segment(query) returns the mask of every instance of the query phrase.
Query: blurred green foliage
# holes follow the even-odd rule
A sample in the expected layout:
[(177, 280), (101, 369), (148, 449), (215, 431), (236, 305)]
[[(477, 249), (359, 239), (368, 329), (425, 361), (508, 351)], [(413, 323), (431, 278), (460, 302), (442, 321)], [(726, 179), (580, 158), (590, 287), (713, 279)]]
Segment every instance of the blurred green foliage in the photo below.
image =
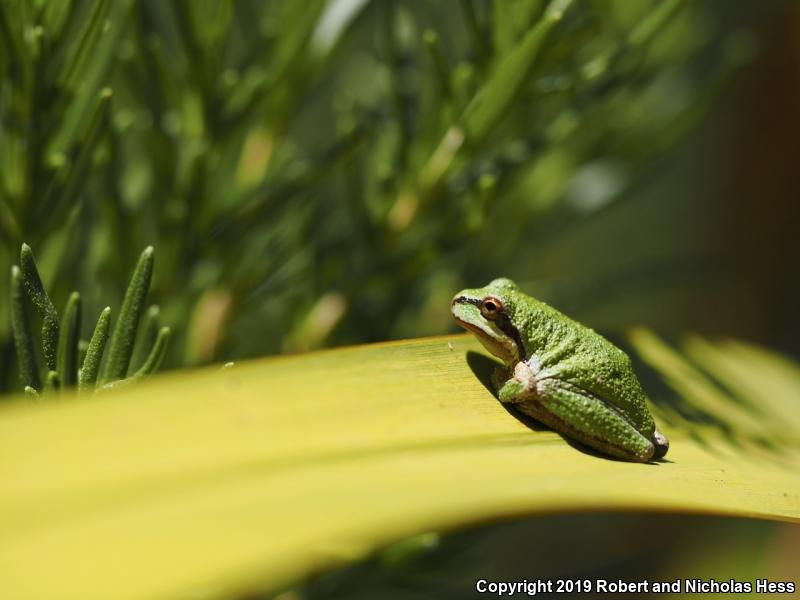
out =
[[(752, 37), (739, 23), (715, 20), (719, 4), (675, 1), (545, 1), (371, 2), (367, 0), (259, 1), (6, 0), (0, 6), (0, 268), (7, 273), (23, 240), (37, 249), (43, 281), (59, 307), (77, 287), (90, 315), (119, 298), (141, 247), (152, 244), (160, 249), (153, 293), (176, 336), (167, 364), (185, 366), (238, 357), (440, 332), (450, 327), (446, 307), (454, 290), (504, 274), (532, 283), (546, 300), (559, 294), (545, 283), (568, 264), (591, 263), (608, 238), (618, 258), (640, 241), (622, 242), (614, 228), (593, 224), (588, 253), (550, 251), (547, 244), (569, 230), (596, 222), (672, 143), (697, 123), (730, 73), (752, 55)], [(10, 327), (9, 277), (3, 275), (0, 292), (0, 390), (18, 389)], [(618, 274), (589, 269), (584, 283), (600, 280), (593, 297), (619, 287)]]

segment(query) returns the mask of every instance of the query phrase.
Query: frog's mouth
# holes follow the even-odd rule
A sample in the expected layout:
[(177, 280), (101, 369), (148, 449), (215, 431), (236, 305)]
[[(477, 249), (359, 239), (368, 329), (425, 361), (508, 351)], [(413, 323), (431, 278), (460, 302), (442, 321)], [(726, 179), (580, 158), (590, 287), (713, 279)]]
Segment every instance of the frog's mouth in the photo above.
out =
[[(489, 321), (480, 314), (480, 306), (481, 300), (462, 296), (454, 299), (451, 306), (452, 315), (458, 324), (475, 335), (487, 350), (508, 364), (519, 361), (524, 354), (519, 342), (519, 334), (506, 318), (496, 321)], [(503, 324), (513, 331), (506, 331)]]

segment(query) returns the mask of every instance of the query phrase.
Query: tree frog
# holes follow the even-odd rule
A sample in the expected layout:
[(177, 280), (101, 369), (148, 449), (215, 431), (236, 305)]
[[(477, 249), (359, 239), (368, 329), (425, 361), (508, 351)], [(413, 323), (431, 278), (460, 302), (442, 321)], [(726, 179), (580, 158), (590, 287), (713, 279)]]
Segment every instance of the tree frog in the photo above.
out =
[(502, 360), (505, 365), (495, 370), (493, 380), (501, 402), (512, 404), (521, 411), (557, 431), (601, 452), (629, 461), (644, 462), (664, 457), (669, 447), (668, 439), (659, 432), (647, 406), (647, 398), (626, 353), (593, 330), (574, 321), (548, 305), (525, 294), (509, 278), (497, 278), (483, 288), (461, 290), (452, 300), (451, 311), (457, 323), (477, 336), (487, 350)]

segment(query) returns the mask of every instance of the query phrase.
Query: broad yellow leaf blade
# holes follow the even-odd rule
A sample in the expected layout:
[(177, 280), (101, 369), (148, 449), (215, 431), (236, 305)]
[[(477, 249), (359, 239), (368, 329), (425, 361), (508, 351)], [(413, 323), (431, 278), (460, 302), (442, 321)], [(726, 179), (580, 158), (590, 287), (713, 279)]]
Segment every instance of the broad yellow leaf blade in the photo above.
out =
[(533, 513), (595, 509), (623, 509), (702, 512), (800, 521), (800, 441), (797, 436), (797, 407), (785, 407), (778, 420), (767, 402), (744, 416), (737, 408), (734, 426), (723, 419), (725, 374), (737, 374), (736, 359), (756, 377), (761, 367), (770, 376), (769, 389), (800, 390), (797, 366), (744, 345), (727, 346), (691, 339), (691, 353), (706, 357), (715, 375), (642, 329), (631, 338), (642, 361), (659, 371), (672, 389), (656, 393), (656, 413), (672, 444), (666, 463), (635, 464), (609, 460), (578, 449), (551, 431), (530, 429), (502, 407), (483, 383), (493, 367), (469, 336), (454, 336), (357, 347), (239, 364), (229, 369), (176, 374), (117, 393), (35, 406), (14, 401), (0, 411), (0, 573), (4, 595), (11, 598), (156, 598), (195, 595), (215, 597), (254, 587), (276, 589), (323, 568), (359, 558), (381, 546), (415, 532), (450, 529), (485, 520)]

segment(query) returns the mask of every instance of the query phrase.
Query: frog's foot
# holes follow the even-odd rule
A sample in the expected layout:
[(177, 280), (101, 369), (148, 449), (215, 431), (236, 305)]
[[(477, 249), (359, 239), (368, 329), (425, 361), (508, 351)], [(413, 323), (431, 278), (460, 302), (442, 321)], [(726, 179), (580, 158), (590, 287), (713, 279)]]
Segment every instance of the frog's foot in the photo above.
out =
[(669, 449), (669, 440), (661, 432), (656, 429), (651, 440), (654, 446), (654, 451), (652, 459), (657, 460), (664, 457)]
[(501, 402), (506, 403), (516, 403), (528, 401), (535, 395), (536, 389), (536, 379), (530, 367), (525, 362), (519, 362), (514, 369), (514, 376), (501, 384), (498, 388), (498, 396)]

